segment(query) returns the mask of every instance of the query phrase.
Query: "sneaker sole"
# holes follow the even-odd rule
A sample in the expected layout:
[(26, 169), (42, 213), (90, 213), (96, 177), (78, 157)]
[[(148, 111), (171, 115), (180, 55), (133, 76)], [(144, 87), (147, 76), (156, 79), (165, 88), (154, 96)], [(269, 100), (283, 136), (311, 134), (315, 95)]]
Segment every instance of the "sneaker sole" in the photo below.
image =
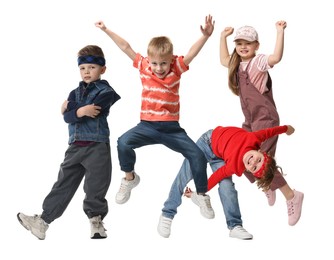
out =
[(248, 237), (244, 238), (235, 236), (232, 236), (230, 235), (231, 238), (234, 238), (242, 240), (251, 240), (254, 238), (252, 237)]
[(91, 237), (91, 239), (103, 239), (108, 238), (106, 236), (102, 236), (98, 233), (95, 233), (94, 236)]

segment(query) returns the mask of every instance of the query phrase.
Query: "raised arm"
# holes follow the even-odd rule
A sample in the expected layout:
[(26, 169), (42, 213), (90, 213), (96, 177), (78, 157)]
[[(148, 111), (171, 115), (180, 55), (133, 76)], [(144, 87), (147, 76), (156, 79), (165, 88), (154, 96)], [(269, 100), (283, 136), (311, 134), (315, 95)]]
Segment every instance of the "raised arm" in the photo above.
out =
[(107, 34), (115, 43), (131, 60), (134, 60), (136, 56), (136, 53), (132, 48), (128, 42), (112, 31), (106, 27), (103, 21), (99, 21), (95, 23), (95, 26), (99, 28)]
[(231, 35), (233, 33), (234, 29), (233, 27), (227, 27), (221, 32), (220, 43), (220, 62), (223, 66), (228, 68), (230, 59), (230, 55), (227, 44), (227, 37)]
[(210, 15), (205, 17), (205, 24), (204, 28), (201, 24), (200, 28), (202, 33), (202, 35), (198, 41), (193, 45), (185, 56), (184, 59), (184, 63), (188, 66), (191, 62), (197, 55), (213, 32), (214, 28), (215, 21), (212, 21), (212, 16)]
[(276, 22), (276, 28), (277, 32), (276, 41), (274, 52), (274, 53), (269, 56), (268, 60), (268, 64), (272, 67), (276, 64), (280, 62), (282, 58), (283, 54), (284, 44), (284, 31), (287, 26), (287, 23), (284, 21), (280, 21)]

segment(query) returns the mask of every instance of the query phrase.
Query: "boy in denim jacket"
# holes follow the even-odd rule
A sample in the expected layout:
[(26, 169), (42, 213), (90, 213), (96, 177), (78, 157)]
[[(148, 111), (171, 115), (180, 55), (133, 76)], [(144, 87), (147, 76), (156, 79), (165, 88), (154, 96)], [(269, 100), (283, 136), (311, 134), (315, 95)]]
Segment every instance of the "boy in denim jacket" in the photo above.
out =
[(49, 224), (62, 215), (73, 197), (82, 180), (85, 179), (83, 187), (86, 195), (83, 201), (83, 209), (90, 221), (91, 227), (91, 238), (94, 239), (108, 237), (102, 221), (108, 212), (108, 203), (105, 197), (111, 182), (111, 174), (112, 168), (109, 137), (110, 133), (107, 119), (110, 108), (120, 97), (109, 84), (106, 80), (101, 80), (101, 75), (105, 73), (106, 69), (104, 54), (101, 48), (95, 45), (88, 45), (81, 49), (78, 54), (78, 65), (82, 81), (80, 82), (78, 87), (71, 91), (68, 98), (62, 105), (61, 109), (65, 122), (68, 123), (69, 135), (69, 145), (67, 149), (63, 163), (61, 164), (57, 180), (54, 184), (50, 192), (45, 198), (42, 206), (43, 210), (41, 215), (28, 216), (22, 213), (17, 214), (18, 219), (21, 224), (34, 235), (41, 240), (45, 239), (45, 234), (48, 228)]

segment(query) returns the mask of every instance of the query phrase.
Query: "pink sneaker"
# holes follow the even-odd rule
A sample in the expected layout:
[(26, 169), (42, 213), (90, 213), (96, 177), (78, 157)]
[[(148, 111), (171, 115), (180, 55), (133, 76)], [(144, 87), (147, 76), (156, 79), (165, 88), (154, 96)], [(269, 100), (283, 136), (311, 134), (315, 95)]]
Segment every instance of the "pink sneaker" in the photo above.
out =
[(275, 204), (276, 198), (276, 193), (275, 189), (274, 191), (270, 189), (269, 190), (265, 192), (266, 198), (267, 196), (269, 206), (273, 206)]
[(290, 200), (285, 203), (287, 203), (288, 215), (288, 222), (290, 226), (292, 226), (296, 224), (300, 218), (302, 209), (302, 206), (304, 195), (303, 193), (295, 190), (294, 191), (295, 196)]

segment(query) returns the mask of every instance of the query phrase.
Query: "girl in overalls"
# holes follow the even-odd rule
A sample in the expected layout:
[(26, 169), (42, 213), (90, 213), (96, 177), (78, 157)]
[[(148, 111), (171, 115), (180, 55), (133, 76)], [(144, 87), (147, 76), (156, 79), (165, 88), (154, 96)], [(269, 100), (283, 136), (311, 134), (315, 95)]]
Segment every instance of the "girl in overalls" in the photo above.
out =
[[(283, 55), (284, 39), (284, 30), (287, 25), (285, 21), (278, 21), (276, 24), (277, 35), (274, 53), (270, 55), (256, 54), (260, 44), (256, 30), (250, 26), (244, 26), (238, 29), (234, 38), (235, 48), (231, 56), (229, 53), (226, 38), (233, 33), (234, 28), (230, 27), (226, 27), (221, 33), (220, 48), (220, 60), (222, 65), (228, 68), (228, 81), (229, 87), (234, 94), (240, 97), (241, 106), (245, 119), (241, 127), (248, 131), (255, 131), (270, 127), (278, 126), (280, 122), (279, 115), (277, 111), (272, 92), (272, 82), (268, 70), (272, 68), (275, 64), (279, 63)], [(296, 224), (300, 218), (304, 194), (290, 188), (281, 172), (277, 170), (269, 190), (265, 192), (270, 206), (274, 205), (276, 198), (276, 189), (279, 189), (286, 198), (288, 213), (288, 223), (292, 226)], [(278, 139), (278, 135), (269, 139), (261, 145), (261, 150), (274, 156)], [(255, 181), (254, 177), (250, 174), (244, 173), (251, 183)]]

